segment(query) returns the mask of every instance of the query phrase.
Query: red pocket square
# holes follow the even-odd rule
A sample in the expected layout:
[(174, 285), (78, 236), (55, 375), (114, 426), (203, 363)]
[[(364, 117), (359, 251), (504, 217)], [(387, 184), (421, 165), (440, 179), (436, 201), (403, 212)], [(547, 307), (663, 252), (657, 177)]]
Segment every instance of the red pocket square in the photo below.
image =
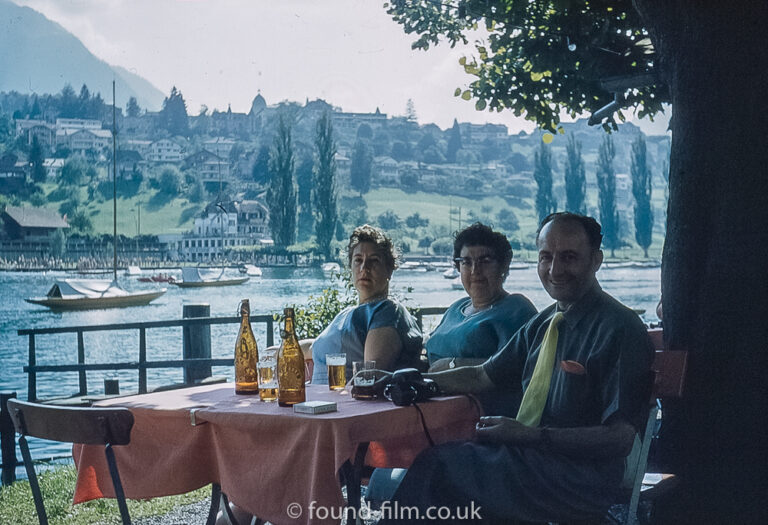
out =
[(567, 373), (582, 375), (586, 374), (586, 370), (584, 366), (580, 363), (576, 361), (570, 360), (563, 360), (560, 364), (561, 368)]

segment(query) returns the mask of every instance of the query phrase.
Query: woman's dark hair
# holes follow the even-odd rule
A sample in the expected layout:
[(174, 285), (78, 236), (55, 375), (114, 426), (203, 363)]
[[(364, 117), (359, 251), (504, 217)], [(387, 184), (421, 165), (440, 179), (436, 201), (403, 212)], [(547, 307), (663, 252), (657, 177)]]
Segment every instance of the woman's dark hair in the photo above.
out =
[[(511, 246), (506, 236), (499, 232), (493, 231), (490, 227), (479, 222), (477, 222), (455, 233), (454, 238), (453, 255), (454, 259), (459, 257), (463, 247), (468, 246), (484, 246), (491, 249), (495, 258), (502, 269), (502, 274), (506, 278), (513, 255)], [(455, 267), (459, 270), (459, 264), (455, 262)]]
[(382, 230), (370, 225), (366, 224), (356, 228), (350, 236), (348, 246), (348, 264), (351, 268), (351, 263), (353, 252), (356, 246), (363, 242), (370, 242), (374, 244), (383, 257), (387, 268), (393, 270), (397, 268), (397, 254), (392, 241)]

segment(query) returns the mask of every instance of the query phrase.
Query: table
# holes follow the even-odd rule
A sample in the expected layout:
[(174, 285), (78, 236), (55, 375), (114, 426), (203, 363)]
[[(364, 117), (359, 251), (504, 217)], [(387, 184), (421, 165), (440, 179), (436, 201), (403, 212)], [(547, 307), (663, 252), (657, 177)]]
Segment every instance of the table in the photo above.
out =
[[(258, 396), (239, 396), (234, 394), (234, 385), (225, 383), (100, 401), (98, 406), (124, 406), (131, 410), (135, 418), (131, 444), (114, 449), (127, 498), (147, 498), (188, 492), (211, 483), (219, 483), (230, 500), (263, 519), (279, 525), (297, 523), (316, 524), (337, 523), (344, 504), (337, 472), (370, 442), (365, 462), (376, 467), (407, 467), (419, 451), (429, 445), (416, 407), (397, 407), (387, 401), (355, 401), (346, 391), (331, 392), (326, 385), (307, 385), (307, 400), (335, 400), (339, 411), (320, 415), (296, 414), (289, 408), (259, 401)], [(479, 413), (478, 404), (464, 395), (433, 399), (420, 405), (429, 432), (435, 443), (472, 438)], [(75, 503), (113, 495), (102, 447), (78, 445), (72, 450), (78, 470)], [(294, 503), (290, 516), (287, 508)]]

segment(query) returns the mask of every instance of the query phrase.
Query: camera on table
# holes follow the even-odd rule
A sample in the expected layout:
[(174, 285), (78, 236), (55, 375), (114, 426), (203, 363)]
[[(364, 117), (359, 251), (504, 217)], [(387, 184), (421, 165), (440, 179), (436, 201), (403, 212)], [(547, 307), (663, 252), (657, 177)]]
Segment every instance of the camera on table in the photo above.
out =
[(408, 368), (396, 371), (392, 374), (384, 390), (384, 396), (398, 406), (408, 406), (417, 402), (422, 402), (439, 394), (439, 390), (437, 384), (431, 379), (423, 378), (422, 374), (415, 368)]

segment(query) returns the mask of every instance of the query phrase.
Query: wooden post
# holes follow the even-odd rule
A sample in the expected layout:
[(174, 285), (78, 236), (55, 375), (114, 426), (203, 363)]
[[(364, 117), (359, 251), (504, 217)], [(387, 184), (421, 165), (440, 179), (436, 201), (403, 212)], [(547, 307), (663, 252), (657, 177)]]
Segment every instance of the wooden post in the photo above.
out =
[(34, 334), (30, 332), (29, 337), (28, 362), (30, 369), (28, 373), (28, 400), (33, 402), (37, 400), (36, 387), (36, 372), (32, 367), (36, 366), (36, 361), (35, 338)]
[(15, 429), (7, 409), (6, 404), (7, 400), (11, 398), (16, 398), (16, 392), (4, 392), (0, 394), (0, 444), (2, 463), (2, 485), (9, 485), (14, 482), (16, 478), (15, 473), (17, 462), (15, 452)]
[[(196, 358), (211, 358), (211, 347), (210, 324), (201, 324), (197, 325), (183, 326), (183, 359)], [(186, 366), (184, 370), (184, 383), (190, 383), (205, 378), (210, 377), (212, 373), (210, 365), (196, 365)], [(205, 303), (197, 304), (183, 304), (183, 318), (210, 317), (210, 305)]]
[[(83, 365), (85, 362), (85, 357), (84, 342), (83, 333), (81, 330), (77, 332), (78, 356), (78, 364)], [(87, 391), (87, 379), (85, 370), (81, 370), (79, 373), (79, 396), (86, 396), (88, 392)]]

